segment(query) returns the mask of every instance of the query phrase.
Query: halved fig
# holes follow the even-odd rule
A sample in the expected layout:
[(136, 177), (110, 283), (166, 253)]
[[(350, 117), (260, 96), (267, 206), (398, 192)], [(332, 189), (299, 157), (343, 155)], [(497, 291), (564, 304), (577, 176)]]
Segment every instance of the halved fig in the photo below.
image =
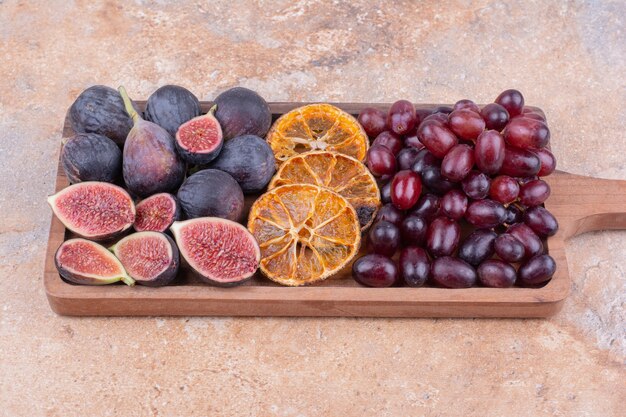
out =
[(218, 121), (214, 115), (216, 104), (206, 114), (194, 118), (181, 125), (176, 133), (175, 140), (177, 150), (183, 159), (191, 164), (202, 165), (208, 164), (218, 156), (222, 148), (223, 142), (223, 136), (222, 129)]
[(146, 231), (150, 231), (163, 232), (167, 231), (174, 221), (180, 220), (180, 206), (176, 197), (168, 193), (160, 193), (149, 197), (139, 202), (136, 206), (136, 215), (133, 227), (137, 232)]
[(174, 223), (171, 228), (182, 256), (193, 270), (206, 282), (218, 286), (233, 286), (243, 283), (257, 271), (260, 260), (260, 249), (254, 237), (243, 225), (229, 220), (213, 217), (203, 217)]
[(132, 287), (136, 283), (126, 272), (121, 262), (108, 250), (103, 246), (97, 243), (80, 238), (76, 238), (64, 241), (55, 253), (55, 265), (60, 275), (67, 280), (76, 284), (93, 285), (102, 285), (109, 284), (121, 281)]
[(56, 194), (48, 197), (48, 202), (54, 213), (65, 226), (69, 230), (82, 237), (92, 240), (100, 241), (111, 239), (130, 228), (134, 221), (136, 211), (134, 203), (129, 194), (122, 188), (115, 185), (103, 182), (82, 182), (70, 186), (60, 191)]
[(167, 285), (175, 279), (179, 268), (179, 252), (173, 240), (162, 232), (144, 231), (127, 236), (114, 245), (111, 249), (122, 264), (130, 277), (142, 285), (154, 287)]

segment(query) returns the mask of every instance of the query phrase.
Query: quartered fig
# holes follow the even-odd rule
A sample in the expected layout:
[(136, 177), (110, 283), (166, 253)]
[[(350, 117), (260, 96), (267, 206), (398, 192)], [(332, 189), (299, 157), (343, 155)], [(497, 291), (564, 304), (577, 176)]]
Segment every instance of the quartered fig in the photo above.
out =
[(113, 238), (130, 228), (134, 221), (136, 210), (133, 201), (128, 193), (123, 189), (115, 185), (103, 182), (82, 182), (70, 186), (49, 197), (48, 201), (54, 213), (65, 226), (69, 230), (82, 237), (93, 240), (105, 240)]
[(122, 171), (122, 153), (120, 149), (112, 140), (105, 136), (95, 133), (78, 133), (65, 141), (61, 152), (61, 160), (64, 171), (71, 183), (76, 183), (84, 181), (102, 181), (114, 183), (120, 176)]
[(220, 94), (215, 100), (217, 107), (215, 115), (223, 130), (225, 141), (235, 137), (247, 134), (251, 134), (261, 137), (265, 137), (271, 125), (271, 113), (267, 102), (257, 93), (249, 89), (241, 87), (234, 87)]
[(168, 193), (160, 193), (149, 197), (139, 202), (136, 206), (136, 214), (135, 221), (133, 226), (135, 230), (139, 232), (144, 231), (166, 232), (174, 221), (180, 220), (181, 216), (180, 206), (176, 197)]
[(178, 191), (177, 196), (183, 211), (187, 218), (210, 217), (218, 217), (236, 221), (240, 219), (242, 214), (244, 201), (243, 193), (238, 183), (227, 173), (219, 170), (211, 169), (206, 169), (198, 172), (187, 178)]
[(165, 129), (171, 136), (175, 136), (178, 129), (182, 124), (201, 114), (201, 109), (199, 101), (195, 95), (185, 88), (177, 85), (166, 85), (161, 87), (151, 94), (147, 101), (145, 114), (146, 120), (153, 122)]
[(254, 237), (244, 226), (238, 223), (224, 219), (212, 217), (205, 217), (179, 222), (175, 222), (171, 228), (182, 256), (193, 270), (206, 282), (218, 286), (233, 286), (243, 283), (253, 275), (258, 269), (260, 260), (260, 249)]
[(131, 277), (139, 284), (154, 287), (167, 285), (175, 279), (179, 268), (179, 252), (173, 240), (162, 232), (145, 231), (132, 234), (122, 239), (111, 248), (116, 257), (121, 262), (127, 273)]
[(56, 267), (62, 277), (69, 281), (77, 284), (94, 285), (101, 285), (114, 283), (120, 281), (132, 286), (135, 282), (126, 272), (120, 261), (109, 251), (103, 246), (94, 242), (79, 238), (75, 238), (63, 242), (56, 252), (54, 258)]
[(156, 124), (142, 119), (134, 108), (124, 88), (120, 86), (120, 90), (127, 112), (131, 117), (134, 124), (126, 139), (123, 152), (123, 175), (126, 185), (131, 193), (140, 197), (144, 197), (161, 192), (168, 192), (173, 191), (182, 183), (185, 173), (185, 164), (177, 154), (172, 136), (164, 129)]
[(214, 115), (216, 107), (215, 104), (206, 115), (196, 117), (182, 124), (176, 133), (175, 138), (176, 147), (179, 153), (184, 160), (192, 164), (199, 165), (206, 165), (215, 159), (219, 154), (222, 148), (223, 142), (222, 128)]

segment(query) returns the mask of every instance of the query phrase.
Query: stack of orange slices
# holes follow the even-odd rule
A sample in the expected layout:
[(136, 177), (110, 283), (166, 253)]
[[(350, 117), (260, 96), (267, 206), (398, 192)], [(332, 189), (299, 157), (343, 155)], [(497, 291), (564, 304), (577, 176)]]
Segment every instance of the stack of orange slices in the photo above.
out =
[(380, 205), (380, 193), (374, 178), (363, 163), (368, 146), (368, 138), (356, 119), (347, 113), (329, 104), (312, 104), (293, 110), (277, 120), (266, 138), (274, 152), (279, 169), (269, 185), (267, 192), (257, 199), (250, 211), (247, 227), (257, 240), (261, 250), (260, 269), (268, 278), (283, 285), (298, 286), (324, 280), (348, 265), (359, 250), (362, 230), (371, 224)]

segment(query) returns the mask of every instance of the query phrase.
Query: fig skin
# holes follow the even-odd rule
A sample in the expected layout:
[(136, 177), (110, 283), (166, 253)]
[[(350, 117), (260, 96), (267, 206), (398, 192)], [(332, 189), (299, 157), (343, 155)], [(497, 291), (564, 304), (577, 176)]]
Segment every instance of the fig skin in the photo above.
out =
[(65, 141), (61, 153), (61, 160), (64, 171), (71, 183), (76, 183), (86, 181), (100, 181), (113, 183), (121, 176), (122, 168), (122, 153), (120, 149), (112, 140), (105, 136), (95, 133), (77, 133)]
[(123, 156), (123, 177), (128, 190), (133, 194), (142, 198), (161, 192), (170, 192), (175, 190), (183, 181), (185, 174), (186, 166), (176, 151), (173, 137), (166, 130), (156, 124), (142, 119), (132, 106), (125, 89), (120, 86), (120, 91), (128, 112), (132, 118), (134, 125), (129, 133), (124, 145)]
[(169, 233), (169, 229), (174, 222), (182, 220), (182, 212), (180, 204), (177, 198), (173, 195), (169, 193), (160, 193), (151, 196), (143, 200), (136, 204), (136, 212), (138, 213), (141, 208), (142, 203), (147, 204), (151, 202), (145, 201), (156, 197), (165, 195), (173, 200), (175, 208), (172, 221), (163, 228), (158, 230), (144, 229), (137, 229), (135, 224), (133, 224), (133, 228), (138, 232), (145, 231), (154, 231), (158, 232)]
[[(216, 108), (215, 104), (205, 115), (199, 116), (183, 124), (176, 133), (175, 138), (175, 142), (176, 148), (180, 156), (187, 162), (194, 165), (206, 165), (212, 162), (221, 153), (224, 142), (222, 129), (214, 114)], [(196, 124), (201, 123), (210, 125), (212, 124), (216, 127), (217, 141), (218, 142), (215, 148), (209, 152), (194, 152), (187, 149), (182, 145), (180, 137), (182, 133), (185, 129), (193, 129), (192, 124)]]
[(266, 141), (259, 137), (254, 135), (244, 135), (233, 138), (225, 143), (219, 156), (209, 167), (220, 170), (229, 174), (238, 182), (241, 187), (243, 192), (247, 194), (260, 192), (265, 189), (276, 171), (275, 166), (275, 159), (272, 150)]
[(161, 87), (151, 94), (147, 102), (145, 114), (146, 120), (154, 123), (165, 129), (171, 136), (175, 136), (178, 129), (182, 124), (202, 114), (199, 100), (195, 95), (185, 88), (177, 85), (166, 85)]
[(234, 87), (220, 94), (215, 100), (217, 107), (215, 115), (222, 128), (225, 141), (241, 135), (250, 134), (264, 138), (270, 128), (272, 117), (270, 109), (266, 101), (257, 93), (249, 89), (242, 87)]
[(239, 185), (234, 178), (227, 173), (216, 169), (204, 169), (188, 177), (184, 182), (178, 191), (177, 198), (186, 217), (190, 219), (201, 217), (218, 217), (234, 221), (239, 221), (243, 212), (244, 198), (243, 193)]
[(121, 240), (110, 249), (119, 260), (120, 258), (120, 254), (117, 246), (125, 239), (136, 239), (143, 235), (144, 236), (153, 236), (157, 234), (165, 238), (171, 247), (172, 255), (169, 266), (154, 278), (147, 280), (136, 277), (130, 277), (138, 284), (150, 287), (159, 287), (167, 285), (174, 281), (177, 276), (180, 264), (180, 256), (178, 248), (173, 239), (164, 233), (151, 231), (146, 231), (142, 232), (138, 232), (128, 236)]
[(97, 133), (106, 136), (119, 144), (123, 143), (133, 126), (133, 121), (126, 111), (124, 103), (119, 93), (112, 88), (101, 85), (95, 85), (84, 90), (73, 103), (68, 112), (71, 128), (77, 133)]

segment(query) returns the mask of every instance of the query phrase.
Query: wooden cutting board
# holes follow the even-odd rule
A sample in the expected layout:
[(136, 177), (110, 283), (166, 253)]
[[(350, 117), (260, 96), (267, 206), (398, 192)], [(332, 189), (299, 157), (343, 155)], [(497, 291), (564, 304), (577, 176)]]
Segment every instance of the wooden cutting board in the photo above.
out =
[[(96, 287), (70, 284), (60, 277), (54, 265), (54, 254), (59, 245), (70, 236), (60, 221), (53, 216), (49, 236), (44, 275), (46, 293), (52, 310), (61, 315), (82, 316), (153, 316), (157, 315), (220, 316), (334, 316), (379, 317), (544, 317), (552, 315), (560, 310), (571, 286), (565, 252), (565, 243), (568, 238), (588, 231), (626, 228), (626, 181), (595, 179), (558, 171), (545, 178), (553, 191), (545, 206), (558, 219), (560, 226), (559, 232), (547, 241), (548, 252), (557, 262), (557, 270), (552, 280), (542, 288), (519, 288), (497, 289), (489, 288), (447, 289), (430, 287), (416, 288), (399, 287), (387, 288), (367, 288), (359, 286), (352, 278), (350, 266), (318, 285), (303, 287), (282, 287), (266, 279), (259, 274), (242, 286), (231, 288), (217, 288), (202, 283), (183, 267), (175, 284), (167, 287), (153, 288), (139, 286), (131, 287), (122, 284)], [(386, 110), (389, 104), (336, 103), (337, 106), (356, 116), (363, 107), (374, 106)], [(269, 103), (274, 119), (292, 109), (308, 103)], [(70, 184), (59, 162), (56, 181), (56, 192)], [(66, 118), (63, 137), (70, 137), (73, 133)], [(440, 105), (418, 104), (417, 109), (432, 109)], [(212, 103), (202, 102), (203, 112), (207, 111)], [(247, 209), (255, 198), (250, 196), (246, 201)], [(136, 102), (142, 110), (146, 102)]]

